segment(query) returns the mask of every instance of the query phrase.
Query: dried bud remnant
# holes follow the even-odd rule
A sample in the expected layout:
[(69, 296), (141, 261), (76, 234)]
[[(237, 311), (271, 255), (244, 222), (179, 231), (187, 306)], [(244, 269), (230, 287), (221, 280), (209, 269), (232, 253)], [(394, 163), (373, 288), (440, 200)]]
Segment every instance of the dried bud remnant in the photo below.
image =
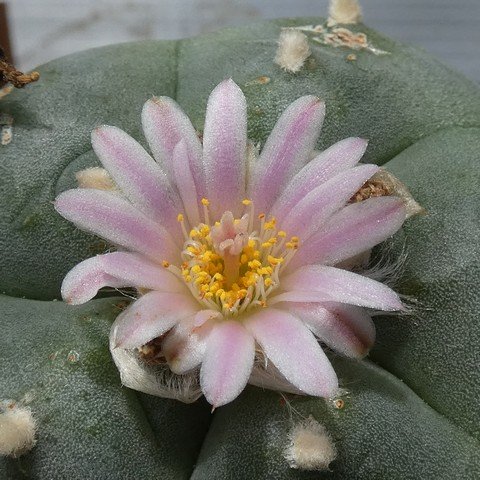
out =
[(38, 72), (34, 71), (26, 74), (22, 72), (15, 69), (14, 67), (4, 60), (0, 59), (0, 87), (7, 83), (11, 83), (14, 87), (18, 88), (22, 88), (28, 84), (34, 82), (38, 80), (40, 76)]
[(6, 455), (16, 458), (29, 451), (35, 444), (36, 425), (30, 409), (18, 406), (15, 402), (0, 402), (0, 455)]
[(355, 24), (361, 21), (362, 16), (362, 12), (358, 0), (330, 0), (328, 26), (331, 26), (337, 24)]
[(394, 195), (400, 197), (404, 202), (406, 209), (406, 218), (416, 215), (421, 215), (426, 213), (425, 209), (415, 200), (410, 192), (405, 185), (392, 174), (384, 169), (380, 169), (377, 173), (362, 186), (350, 200), (350, 203), (360, 202), (369, 198)]
[(290, 442), (285, 453), (285, 457), (292, 468), (307, 470), (315, 470), (320, 471), (327, 470), (331, 462), (336, 458), (337, 452), (334, 444), (329, 434), (326, 430), (324, 426), (319, 423), (311, 416), (309, 418), (294, 427), (290, 433), (289, 438)]
[(297, 30), (287, 28), (282, 31), (279, 37), (277, 52), (275, 58), (275, 63), (288, 72), (295, 73), (299, 71), (303, 66), (306, 60), (310, 55), (310, 50), (307, 37), (305, 34)]

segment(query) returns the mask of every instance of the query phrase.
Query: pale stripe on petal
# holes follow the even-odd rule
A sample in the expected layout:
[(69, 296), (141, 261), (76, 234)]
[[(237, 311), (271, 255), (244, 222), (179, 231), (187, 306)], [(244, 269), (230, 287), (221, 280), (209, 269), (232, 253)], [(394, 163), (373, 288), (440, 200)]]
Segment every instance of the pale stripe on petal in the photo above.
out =
[[(282, 301), (312, 302), (319, 301), (329, 301), (349, 304), (387, 311), (399, 311), (405, 309), (399, 297), (391, 288), (382, 283), (352, 272), (332, 267), (320, 265), (308, 265), (300, 268), (293, 273), (282, 278), (281, 287), (288, 292), (271, 298), (270, 304)], [(303, 298), (295, 300), (295, 294), (307, 293)], [(312, 299), (307, 300), (309, 293)], [(315, 301), (315, 293), (319, 295)]]
[(253, 337), (243, 326), (240, 322), (233, 320), (225, 320), (214, 326), (208, 338), (207, 345), (200, 372), (200, 382), (207, 401), (214, 407), (218, 407), (232, 401), (239, 395), (246, 385), (253, 367), (255, 350)]
[(296, 204), (300, 202), (308, 193), (341, 172), (350, 168), (359, 162), (365, 151), (367, 146), (367, 141), (360, 138), (351, 137), (340, 141), (336, 143), (318, 155), (297, 173), (286, 187), (272, 208), (271, 214), (276, 217), (278, 222), (281, 222)]
[(322, 224), (326, 222), (330, 216), (343, 207), (368, 179), (377, 172), (379, 168), (375, 165), (364, 165), (342, 172), (316, 188), (308, 194), (290, 211), (285, 219), (281, 224), (281, 228), (288, 233), (299, 237), (303, 242), (319, 230)]
[(366, 251), (390, 237), (399, 230), (406, 218), (405, 207), (401, 199), (397, 197), (377, 197), (349, 205), (338, 212), (325, 224), (319, 232), (300, 244), (300, 247), (288, 267), (289, 272), (302, 265), (319, 263), (333, 265)]
[(248, 196), (254, 201), (256, 212), (267, 213), (276, 199), (284, 189), (292, 177), (309, 159), (319, 135), (325, 112), (325, 105), (315, 96), (304, 96), (291, 103), (281, 116), (267, 140), (259, 158), (251, 175)]
[(253, 314), (245, 321), (245, 327), (250, 331), (262, 348), (265, 354), (285, 377), (292, 384), (307, 394), (323, 397), (332, 397), (338, 389), (338, 380), (333, 368), (318, 342), (310, 331), (299, 319), (284, 311), (272, 308), (268, 308)]
[(229, 79), (222, 82), (211, 92), (207, 106), (203, 142), (204, 158), (207, 192), (207, 197), (210, 201), (210, 207), (215, 220), (219, 220), (224, 211), (231, 210), (236, 216), (241, 210), (241, 202), (245, 196), (247, 140), (247, 105), (243, 93), (233, 80)]
[(128, 349), (140, 347), (155, 338), (160, 336), (169, 330), (179, 322), (189, 317), (192, 317), (198, 309), (198, 303), (188, 294), (169, 293), (153, 291), (142, 296), (134, 302), (123, 312), (119, 315), (112, 326), (114, 334), (114, 348), (124, 348)]
[(61, 291), (62, 297), (67, 303), (76, 305), (84, 303), (92, 299), (101, 288), (108, 286), (115, 288), (121, 288), (130, 287), (157, 290), (168, 292), (181, 292), (186, 291), (184, 284), (178, 280), (175, 276), (163, 267), (156, 264), (137, 254), (125, 252), (114, 252), (89, 258), (78, 264), (68, 272), (63, 281)]
[(180, 198), (172, 186), (166, 174), (161, 168), (139, 143), (119, 128), (108, 126), (102, 126), (92, 131), (92, 146), (99, 159), (128, 199), (141, 211), (151, 218), (159, 223), (178, 239), (182, 240), (182, 234), (177, 221), (177, 215), (182, 210)]
[(173, 156), (173, 177), (176, 184), (182, 200), (185, 212), (186, 212), (191, 227), (198, 225), (200, 222), (200, 215), (198, 206), (200, 198), (197, 191), (194, 178), (191, 171), (188, 153), (187, 146), (184, 140), (181, 140), (174, 149)]
[(205, 181), (202, 160), (202, 145), (190, 120), (177, 103), (171, 98), (162, 96), (153, 98), (145, 103), (142, 112), (142, 124), (144, 133), (151, 150), (157, 162), (164, 166), (168, 174), (173, 178), (173, 152), (176, 145), (183, 139), (186, 144), (197, 191), (200, 196), (205, 196)]
[(173, 242), (169, 234), (160, 226), (145, 216), (121, 196), (114, 193), (92, 189), (72, 189), (59, 195), (55, 202), (55, 208), (63, 217), (72, 222), (79, 228), (88, 232), (93, 233), (116, 245), (141, 253), (157, 261), (167, 260), (171, 261), (179, 259), (179, 250)]
[(304, 322), (313, 333), (323, 342), (337, 352), (352, 358), (361, 358), (365, 356), (373, 345), (375, 338), (375, 327), (371, 318), (365, 309), (357, 306), (335, 303), (284, 303), (282, 307)]

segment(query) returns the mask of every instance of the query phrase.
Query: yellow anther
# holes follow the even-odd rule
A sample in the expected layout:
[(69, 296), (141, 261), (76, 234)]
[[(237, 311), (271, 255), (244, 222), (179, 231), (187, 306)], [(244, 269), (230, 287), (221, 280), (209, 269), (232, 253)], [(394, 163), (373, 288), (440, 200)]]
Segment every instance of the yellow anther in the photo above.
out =
[(209, 292), (205, 293), (205, 298), (213, 298), (214, 294), (212, 292)]
[(184, 220), (184, 218), (183, 214), (178, 214), (177, 219), (178, 222), (183, 222)]
[(272, 285), (273, 284), (273, 280), (269, 277), (270, 278), (266, 278), (264, 282), (265, 286), (268, 287)]
[(256, 270), (259, 275), (271, 275), (272, 271), (272, 267), (263, 267)]
[(247, 263), (248, 261), (248, 256), (246, 254), (242, 254), (240, 258), (240, 263), (243, 264)]
[(285, 238), (287, 234), (286, 233), (285, 231), (281, 230), (282, 231), (278, 231), (277, 234), (280, 237)]
[(292, 236), (291, 239), (292, 242), (299, 242), (299, 237), (295, 236)]
[(170, 265), (171, 264), (167, 261), (165, 259), (162, 263), (163, 267), (168, 268)]
[(216, 274), (212, 277), (217, 280), (221, 280), (220, 281), (224, 279), (223, 275), (219, 273), (214, 273)]
[(272, 247), (272, 243), (271, 243), (268, 241), (261, 244), (262, 248), (270, 248)]
[(242, 202), (243, 205), (247, 206), (251, 205), (252, 201), (248, 199), (244, 199)]
[(199, 233), (196, 229), (192, 229), (189, 234), (190, 237), (193, 238), (197, 237)]
[(261, 267), (262, 264), (261, 263), (259, 260), (253, 260), (249, 262), (248, 261), (248, 266), (253, 269), (256, 268)]
[(210, 204), (209, 200), (205, 198), (202, 198), (201, 201), (202, 205), (207, 206), (211, 205)]
[(284, 260), (284, 258), (282, 257), (278, 257), (278, 258), (271, 255), (268, 255), (267, 259), (270, 264), (275, 265), (282, 263)]
[(269, 221), (265, 223), (264, 228), (266, 230), (273, 230), (275, 228), (276, 222), (276, 220), (273, 216)]

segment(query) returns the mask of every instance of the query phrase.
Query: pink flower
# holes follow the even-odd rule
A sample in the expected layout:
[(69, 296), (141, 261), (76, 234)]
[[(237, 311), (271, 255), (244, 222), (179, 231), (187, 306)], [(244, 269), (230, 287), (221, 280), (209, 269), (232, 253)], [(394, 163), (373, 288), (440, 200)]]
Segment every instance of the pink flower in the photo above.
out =
[[(140, 296), (117, 318), (111, 330), (111, 349), (125, 384), (150, 393), (192, 400), (201, 391), (215, 408), (234, 400), (248, 383), (321, 397), (333, 397), (338, 389), (338, 379), (318, 340), (342, 354), (354, 358), (365, 356), (374, 341), (375, 331), (370, 312), (378, 310), (395, 311), (404, 309), (398, 295), (381, 283), (339, 267), (394, 234), (406, 219), (402, 199), (392, 196), (372, 198), (354, 204), (348, 201), (379, 168), (372, 164), (357, 165), (367, 145), (359, 138), (344, 139), (310, 160), (324, 117), (324, 104), (314, 96), (302, 96), (286, 109), (267, 140), (259, 157), (247, 142), (246, 100), (240, 88), (230, 79), (215, 87), (208, 101), (202, 145), (188, 117), (172, 99), (163, 97), (146, 101), (141, 122), (154, 159), (135, 140), (116, 127), (101, 126), (92, 133), (93, 149), (119, 189), (110, 191), (85, 188), (66, 191), (57, 198), (55, 207), (59, 213), (82, 229), (97, 234), (116, 246), (118, 251), (90, 258), (73, 268), (63, 281), (62, 296), (69, 304), (82, 304), (93, 298), (102, 287), (136, 287)], [(138, 348), (159, 337), (161, 363), (153, 371), (139, 359)], [(172, 394), (173, 387), (184, 391)]]

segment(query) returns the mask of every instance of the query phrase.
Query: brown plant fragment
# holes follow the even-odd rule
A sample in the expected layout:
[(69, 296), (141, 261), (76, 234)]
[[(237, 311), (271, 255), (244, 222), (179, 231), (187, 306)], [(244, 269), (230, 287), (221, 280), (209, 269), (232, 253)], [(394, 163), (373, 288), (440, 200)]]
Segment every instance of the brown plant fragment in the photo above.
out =
[(24, 73), (18, 70), (12, 65), (5, 60), (5, 55), (2, 49), (0, 47), (0, 87), (2, 87), (8, 83), (12, 84), (15, 88), (22, 88), (28, 84), (34, 82), (38, 80), (40, 76), (38, 72), (34, 71), (30, 73)]
[(383, 182), (372, 177), (353, 195), (349, 201), (349, 203), (355, 203), (360, 202), (373, 197), (388, 196), (392, 194), (392, 189), (387, 185)]
[(162, 352), (162, 347), (163, 341), (169, 332), (167, 332), (160, 336), (155, 338), (146, 344), (138, 348), (139, 356), (146, 364), (151, 365), (157, 365), (165, 363), (165, 358)]
[(331, 33), (325, 34), (324, 38), (326, 43), (335, 46), (343, 46), (351, 48), (356, 50), (363, 49), (368, 49), (368, 44), (367, 37), (363, 32), (355, 33), (346, 28), (339, 27), (332, 29)]
[(349, 203), (353, 203), (360, 202), (369, 198), (393, 195), (400, 197), (404, 202), (406, 209), (406, 218), (416, 215), (422, 215), (426, 213), (426, 211), (414, 198), (406, 186), (397, 178), (385, 169), (381, 168), (378, 172), (361, 187), (352, 197), (349, 201)]

